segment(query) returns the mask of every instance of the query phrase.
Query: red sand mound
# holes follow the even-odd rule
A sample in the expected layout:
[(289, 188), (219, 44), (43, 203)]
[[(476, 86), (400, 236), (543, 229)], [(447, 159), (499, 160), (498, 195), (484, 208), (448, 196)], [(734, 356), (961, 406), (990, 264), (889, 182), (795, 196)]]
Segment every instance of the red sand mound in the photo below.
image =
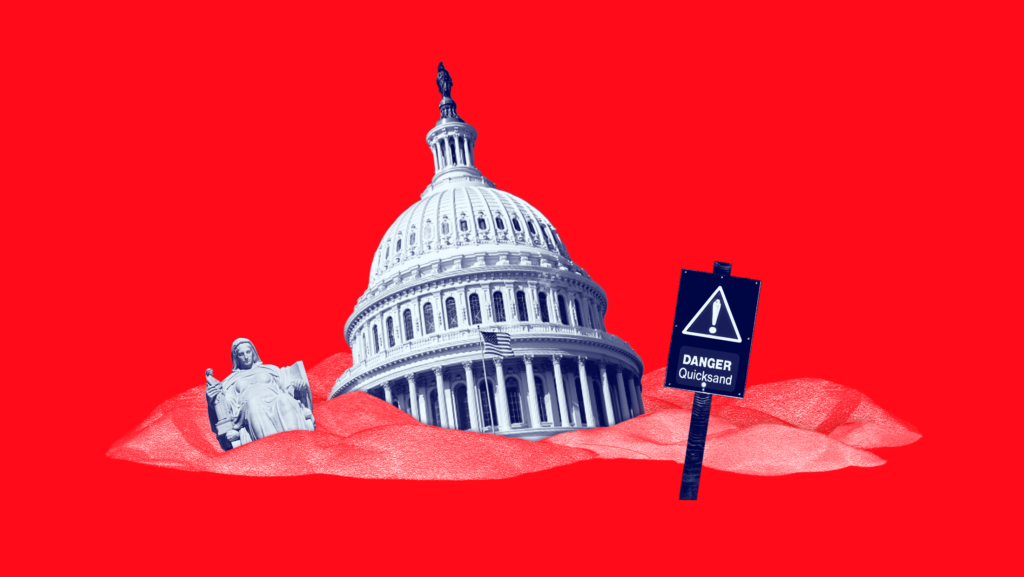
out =
[(331, 356), (306, 372), (310, 382), (313, 404), (328, 400), (330, 392), (337, 378), (348, 368), (352, 365), (352, 356), (348, 353), (341, 352)]
[[(146, 420), (108, 450), (109, 457), (179, 469), (256, 476), (288, 476), (320, 473), (364, 478), (465, 480), (506, 478), (596, 458), (622, 458), (684, 461), (693, 394), (664, 387), (665, 369), (643, 376), (645, 415), (611, 427), (565, 433), (539, 443), (427, 426), (386, 403), (364, 393), (351, 393), (326, 402), (335, 380), (351, 365), (351, 355), (340, 352), (309, 370), (317, 430), (284, 432), (227, 452), (221, 450), (209, 425), (203, 386), (193, 388), (161, 404)], [(921, 437), (912, 426), (891, 416), (858, 391), (823, 380), (799, 379), (748, 387), (745, 400), (714, 398), (704, 466), (745, 474), (772, 475), (832, 470), (850, 466), (872, 467), (885, 462), (864, 448), (903, 446)]]

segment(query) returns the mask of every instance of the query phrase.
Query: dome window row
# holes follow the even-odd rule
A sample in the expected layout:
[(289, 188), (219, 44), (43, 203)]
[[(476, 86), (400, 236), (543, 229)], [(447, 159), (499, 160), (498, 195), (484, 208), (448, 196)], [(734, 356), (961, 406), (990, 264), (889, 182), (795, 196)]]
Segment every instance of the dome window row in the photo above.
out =
[[(582, 314), (583, 308), (578, 298), (566, 299), (561, 293), (552, 297), (548, 291), (538, 289), (536, 293), (535, 322), (551, 323), (553, 313), (555, 323), (583, 328), (600, 329), (600, 325), (594, 321), (588, 328), (587, 317)], [(522, 322), (529, 322), (527, 294), (522, 290), (514, 291), (515, 303), (510, 312), (506, 306), (504, 293), (501, 289), (491, 291), (488, 312), (492, 323), (506, 323), (510, 317)], [(441, 320), (448, 330), (459, 328), (459, 308), (455, 297), (449, 296), (443, 300), (445, 316), (435, 321), (433, 303), (425, 302), (422, 306), (423, 336), (434, 334)], [(475, 291), (468, 294), (468, 313), (465, 320), (470, 326), (483, 324), (485, 319), (480, 295)], [(401, 309), (401, 332), (404, 342), (415, 340), (416, 334), (413, 307), (406, 306)], [(383, 318), (387, 349), (398, 346), (394, 316), (389, 314)], [(382, 345), (376, 322), (371, 324), (373, 354), (379, 353)], [(368, 351), (365, 333), (363, 339), (363, 350)], [(598, 319), (596, 308), (589, 316)]]
[[(527, 228), (534, 241), (543, 243), (548, 250), (565, 255), (567, 254), (564, 248), (556, 248), (562, 246), (555, 238), (552, 232), (543, 224), (539, 224), (539, 231), (532, 220), (526, 220)], [(469, 220), (464, 213), (460, 213), (458, 223), (461, 240), (469, 243), (471, 232), (469, 225)], [(488, 232), (488, 219), (481, 211), (476, 218), (476, 228), (484, 240), (490, 239)], [(386, 270), (391, 260), (391, 243), (386, 239), (383, 245), (384, 257), (377, 266), (377, 270)], [(498, 240), (502, 241), (507, 240), (505, 219), (499, 214), (494, 217)], [(416, 226), (412, 225), (409, 232), (408, 252), (411, 257), (416, 254)], [(396, 252), (395, 263), (403, 261), (401, 232), (395, 238), (394, 247)], [(432, 222), (428, 219), (424, 225), (424, 240), (429, 244), (434, 240)], [(444, 216), (441, 223), (441, 236), (446, 240), (450, 237), (451, 233), (448, 217)], [(522, 227), (517, 216), (511, 219), (513, 228), (516, 232), (521, 233)], [(515, 239), (521, 243), (525, 240), (520, 233)]]

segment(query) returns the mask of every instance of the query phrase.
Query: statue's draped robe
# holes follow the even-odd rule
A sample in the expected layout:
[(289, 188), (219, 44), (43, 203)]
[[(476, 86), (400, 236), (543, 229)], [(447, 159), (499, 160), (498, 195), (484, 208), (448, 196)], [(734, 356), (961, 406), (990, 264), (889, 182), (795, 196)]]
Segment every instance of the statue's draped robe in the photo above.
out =
[(224, 400), (233, 420), (233, 428), (239, 431), (240, 439), (243, 444), (277, 433), (290, 430), (313, 430), (312, 422), (307, 420), (303, 407), (286, 388), (280, 369), (276, 366), (264, 364), (256, 364), (248, 370), (238, 369), (222, 382)]

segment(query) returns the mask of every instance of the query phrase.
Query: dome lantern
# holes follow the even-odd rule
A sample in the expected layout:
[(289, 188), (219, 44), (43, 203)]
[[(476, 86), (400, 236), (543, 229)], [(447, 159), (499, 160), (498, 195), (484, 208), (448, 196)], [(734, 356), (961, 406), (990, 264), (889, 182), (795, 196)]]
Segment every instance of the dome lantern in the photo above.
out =
[[(452, 78), (441, 62), (438, 66), (437, 85), (442, 97), (439, 107), (440, 117), (434, 128), (428, 132), (426, 139), (434, 158), (435, 174), (432, 181), (432, 185), (451, 181), (455, 179), (490, 183), (475, 166), (475, 145), (477, 134), (475, 128), (467, 123), (457, 114), (455, 101), (451, 98)], [(424, 196), (433, 191), (434, 187), (430, 186)]]

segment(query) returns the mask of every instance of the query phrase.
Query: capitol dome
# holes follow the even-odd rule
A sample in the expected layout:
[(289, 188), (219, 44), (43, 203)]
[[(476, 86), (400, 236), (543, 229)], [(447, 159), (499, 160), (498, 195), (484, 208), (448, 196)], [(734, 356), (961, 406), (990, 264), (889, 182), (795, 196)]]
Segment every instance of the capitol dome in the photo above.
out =
[[(345, 325), (345, 338), (353, 353), (353, 365), (336, 382), (330, 397), (361, 390), (391, 403), (425, 423), (448, 428), (497, 433), (514, 438), (539, 439), (564, 431), (610, 425), (643, 413), (640, 380), (643, 363), (627, 343), (606, 332), (603, 320), (608, 304), (604, 291), (572, 259), (555, 226), (538, 210), (513, 194), (500, 190), (475, 167), (476, 130), (459, 117), (450, 95), (451, 78), (441, 65), (437, 84), (442, 93), (441, 118), (426, 137), (434, 158), (435, 176), (417, 200), (386, 230), (372, 261), (368, 286)], [(482, 354), (485, 333), (502, 336), (503, 354)]]

